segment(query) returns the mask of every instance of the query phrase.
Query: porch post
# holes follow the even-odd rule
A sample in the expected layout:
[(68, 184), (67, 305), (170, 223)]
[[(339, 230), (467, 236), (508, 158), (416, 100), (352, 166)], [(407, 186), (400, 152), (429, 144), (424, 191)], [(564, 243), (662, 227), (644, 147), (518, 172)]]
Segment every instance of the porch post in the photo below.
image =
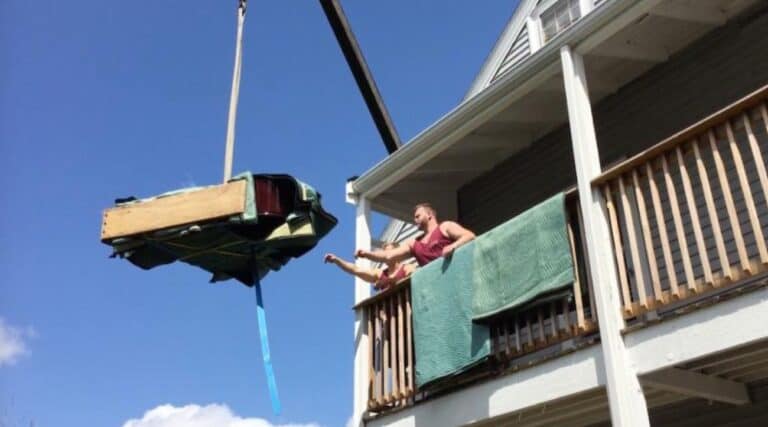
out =
[(591, 181), (602, 174), (583, 60), (580, 54), (571, 50), (569, 46), (563, 46), (560, 51), (577, 180), (588, 258), (588, 264), (598, 317), (604, 368), (612, 423), (615, 427), (636, 426), (649, 426), (648, 410), (643, 392), (625, 346), (621, 333), (624, 323), (620, 310), (620, 302), (616, 272), (604, 202), (598, 189), (592, 187)]
[[(367, 321), (363, 310), (356, 310), (354, 327), (355, 347), (354, 358), (353, 403), (352, 426), (361, 427), (365, 424), (362, 419), (367, 407), (369, 387), (368, 380), (370, 349), (369, 338), (364, 327)], [(370, 250), (371, 244), (370, 209), (370, 203), (368, 199), (352, 192), (351, 183), (347, 183), (347, 201), (356, 205), (356, 224), (355, 249), (361, 249)], [(362, 279), (355, 277), (355, 286), (354, 303), (357, 304), (371, 296), (371, 286)], [(367, 267), (368, 261), (364, 259), (357, 259), (356, 263)]]

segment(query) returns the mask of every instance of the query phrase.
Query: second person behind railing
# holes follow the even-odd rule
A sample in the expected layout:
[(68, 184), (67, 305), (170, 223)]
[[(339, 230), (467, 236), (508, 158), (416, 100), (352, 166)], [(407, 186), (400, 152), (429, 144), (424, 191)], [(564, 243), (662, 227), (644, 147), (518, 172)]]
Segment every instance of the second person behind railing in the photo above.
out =
[[(387, 266), (383, 269), (373, 268), (362, 268), (353, 263), (340, 258), (334, 254), (329, 253), (324, 256), (324, 262), (329, 263), (333, 263), (346, 272), (354, 275), (374, 285), (377, 290), (385, 290), (401, 280), (409, 276), (416, 267), (412, 264), (404, 264), (398, 261), (392, 261), (386, 262)], [(398, 243), (385, 243), (382, 248), (383, 250), (397, 249)]]
[(423, 233), (420, 238), (411, 240), (402, 246), (372, 251), (368, 251), (360, 249), (356, 251), (355, 256), (369, 259), (378, 262), (398, 262), (414, 257), (420, 266), (425, 265), (434, 260), (441, 257), (450, 257), (457, 248), (475, 239), (475, 234), (454, 221), (439, 222), (434, 208), (429, 203), (419, 203), (414, 208), (414, 223)]

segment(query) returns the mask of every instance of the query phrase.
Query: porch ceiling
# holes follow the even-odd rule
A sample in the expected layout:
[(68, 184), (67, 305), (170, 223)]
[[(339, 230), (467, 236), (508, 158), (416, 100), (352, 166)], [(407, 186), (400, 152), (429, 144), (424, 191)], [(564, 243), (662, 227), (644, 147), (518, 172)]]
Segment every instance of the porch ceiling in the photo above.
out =
[(759, 1), (752, 0), (646, 0), (637, 2), (616, 0), (597, 9), (546, 45), (519, 67), (477, 96), (466, 101), (415, 138), (402, 149), (367, 172), (354, 184), (354, 188), (371, 199), (373, 209), (395, 218), (410, 220), (413, 204), (425, 201), (431, 202), (445, 219), (457, 217), (457, 191), (471, 181), (527, 147), (543, 136), (568, 122), (565, 94), (560, 70), (559, 47), (568, 44), (584, 55), (591, 101), (595, 103), (614, 92), (643, 73)]

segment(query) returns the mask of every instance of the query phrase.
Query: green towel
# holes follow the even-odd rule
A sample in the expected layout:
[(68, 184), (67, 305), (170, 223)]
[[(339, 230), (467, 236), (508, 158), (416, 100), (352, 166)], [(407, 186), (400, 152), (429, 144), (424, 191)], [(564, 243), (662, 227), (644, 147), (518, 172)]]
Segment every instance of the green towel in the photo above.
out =
[(573, 267), (566, 227), (564, 203), (564, 194), (560, 193), (475, 239), (472, 303), (473, 320), (478, 321), (505, 310), (516, 308), (544, 294), (558, 290), (572, 283), (574, 279)]
[(469, 243), (456, 251), (450, 259), (440, 258), (416, 270), (411, 279), (412, 293), (415, 357), (416, 365), (415, 374), (417, 387), (422, 387), (428, 383), (447, 376), (461, 373), (486, 358), (490, 350), (490, 339), (488, 327), (473, 322), (471, 305), (473, 260), (474, 243)]

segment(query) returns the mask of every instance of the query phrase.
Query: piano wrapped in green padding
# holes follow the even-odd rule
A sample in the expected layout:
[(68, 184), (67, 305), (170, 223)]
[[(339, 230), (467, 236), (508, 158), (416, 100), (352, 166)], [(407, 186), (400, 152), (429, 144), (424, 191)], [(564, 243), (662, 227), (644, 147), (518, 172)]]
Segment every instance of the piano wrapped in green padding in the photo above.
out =
[[(288, 175), (272, 174), (253, 174), (249, 172), (235, 176), (229, 183), (219, 186), (184, 189), (147, 199), (128, 198), (116, 201), (116, 206), (105, 212), (101, 240), (113, 248), (113, 257), (120, 257), (145, 270), (178, 261), (196, 266), (211, 273), (213, 282), (234, 278), (246, 285), (251, 286), (270, 272), (278, 270), (292, 259), (301, 256), (313, 248), (337, 223), (337, 219), (322, 208), (320, 194), (308, 185)], [(126, 231), (114, 231), (118, 218), (121, 223)], [(161, 224), (160, 228), (146, 229), (155, 223)], [(169, 217), (178, 217), (178, 225)], [(143, 227), (138, 222), (149, 225)]]

